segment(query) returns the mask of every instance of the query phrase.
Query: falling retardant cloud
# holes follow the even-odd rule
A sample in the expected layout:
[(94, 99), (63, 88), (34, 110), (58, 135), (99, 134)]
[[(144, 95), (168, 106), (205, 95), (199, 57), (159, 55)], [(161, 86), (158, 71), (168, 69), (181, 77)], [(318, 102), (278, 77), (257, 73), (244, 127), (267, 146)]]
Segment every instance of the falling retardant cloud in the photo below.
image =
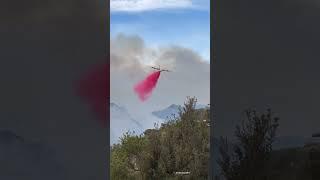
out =
[(151, 96), (152, 92), (156, 86), (161, 73), (161, 71), (156, 71), (147, 76), (144, 80), (135, 85), (134, 90), (137, 94), (142, 102), (145, 101)]

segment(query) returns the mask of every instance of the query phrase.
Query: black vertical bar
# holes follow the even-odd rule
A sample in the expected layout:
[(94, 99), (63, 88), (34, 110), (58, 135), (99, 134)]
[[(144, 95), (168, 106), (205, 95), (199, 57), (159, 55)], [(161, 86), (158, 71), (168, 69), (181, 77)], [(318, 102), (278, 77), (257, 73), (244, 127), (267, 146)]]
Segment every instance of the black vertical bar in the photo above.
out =
[(214, 179), (214, 156), (213, 158), (214, 152), (214, 147), (213, 149), (214, 139), (214, 108), (213, 103), (214, 105), (213, 90), (213, 74), (214, 70), (215, 54), (215, 45), (216, 19), (216, 4), (217, 4), (216, 0), (212, 0), (214, 1), (210, 1), (210, 154), (209, 173), (209, 179), (212, 180)]
[(107, 98), (108, 96), (106, 109), (107, 117), (106, 115), (107, 121), (106, 119), (107, 125), (107, 143), (106, 143), (108, 147), (106, 147), (107, 159), (106, 174), (107, 172), (107, 179), (110, 179), (110, 106), (109, 108), (110, 104), (110, 0), (107, 0), (106, 3), (106, 11), (107, 9), (105, 22), (106, 36), (106, 61), (109, 66), (108, 70), (109, 70), (106, 75), (108, 77), (106, 82), (108, 86), (107, 91), (108, 89)]

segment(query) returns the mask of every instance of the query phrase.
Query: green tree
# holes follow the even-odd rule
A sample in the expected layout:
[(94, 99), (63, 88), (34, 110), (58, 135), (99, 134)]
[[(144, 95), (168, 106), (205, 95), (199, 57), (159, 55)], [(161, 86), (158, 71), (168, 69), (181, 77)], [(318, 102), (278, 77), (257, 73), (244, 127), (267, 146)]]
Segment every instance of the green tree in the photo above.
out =
[(125, 152), (121, 147), (120, 145), (114, 145), (111, 150), (111, 158), (110, 165), (111, 175), (111, 179), (116, 180), (126, 179), (130, 179), (129, 176), (129, 171), (127, 165), (127, 156)]
[(139, 176), (143, 176), (143, 171), (141, 171), (141, 165), (144, 159), (144, 158), (141, 153), (143, 152), (146, 146), (146, 141), (144, 137), (140, 135), (141, 136), (134, 135), (134, 133), (126, 132), (120, 139), (120, 144), (117, 144), (112, 147), (111, 152), (111, 175), (112, 179), (118, 180), (123, 179), (135, 179), (135, 177)]

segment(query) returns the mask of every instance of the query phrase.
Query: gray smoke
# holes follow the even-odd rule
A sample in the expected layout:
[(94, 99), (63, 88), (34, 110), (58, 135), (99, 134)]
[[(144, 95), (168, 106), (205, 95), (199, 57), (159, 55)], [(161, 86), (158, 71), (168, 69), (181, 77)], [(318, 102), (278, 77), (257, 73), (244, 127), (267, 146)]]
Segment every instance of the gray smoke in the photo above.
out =
[[(111, 99), (127, 107), (131, 114), (135, 116), (135, 119), (142, 121), (142, 124), (149, 123), (151, 127), (153, 124), (152, 120), (145, 118), (152, 118), (147, 115), (151, 113), (151, 111), (158, 110), (173, 104), (183, 104), (188, 96), (195, 96), (201, 104), (209, 104), (210, 70), (209, 64), (202, 59), (198, 54), (190, 49), (171, 45), (161, 48), (151, 48), (146, 45), (141, 37), (133, 36), (128, 36), (123, 34), (119, 34), (111, 40)], [(146, 77), (147, 74), (153, 71), (147, 64), (151, 63), (154, 65), (160, 65), (162, 67), (173, 71), (169, 73), (162, 71), (158, 84), (151, 97), (146, 102), (141, 103), (133, 90), (134, 85), (139, 81)]]

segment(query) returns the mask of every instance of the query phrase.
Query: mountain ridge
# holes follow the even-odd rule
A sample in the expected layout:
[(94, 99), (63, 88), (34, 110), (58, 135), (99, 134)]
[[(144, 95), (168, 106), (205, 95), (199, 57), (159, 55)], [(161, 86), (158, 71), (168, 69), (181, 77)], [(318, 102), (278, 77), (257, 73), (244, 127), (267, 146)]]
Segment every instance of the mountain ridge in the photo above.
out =
[[(151, 114), (161, 119), (168, 120), (171, 116), (172, 118), (174, 117), (178, 117), (179, 113), (179, 109), (183, 107), (182, 105), (172, 104), (171, 105), (161, 110), (151, 112), (153, 113)], [(195, 108), (198, 109), (210, 108), (209, 107), (208, 105), (198, 104), (197, 104)]]
[[(110, 133), (111, 137), (110, 138), (111, 144), (112, 144), (116, 143), (123, 134), (128, 131), (134, 131), (138, 133), (142, 133), (144, 129), (143, 125), (132, 117), (125, 107), (118, 104), (119, 103), (110, 102), (110, 120), (111, 118), (110, 125), (111, 125), (110, 129)], [(125, 125), (129, 125), (130, 123), (130, 128), (125, 126)]]

